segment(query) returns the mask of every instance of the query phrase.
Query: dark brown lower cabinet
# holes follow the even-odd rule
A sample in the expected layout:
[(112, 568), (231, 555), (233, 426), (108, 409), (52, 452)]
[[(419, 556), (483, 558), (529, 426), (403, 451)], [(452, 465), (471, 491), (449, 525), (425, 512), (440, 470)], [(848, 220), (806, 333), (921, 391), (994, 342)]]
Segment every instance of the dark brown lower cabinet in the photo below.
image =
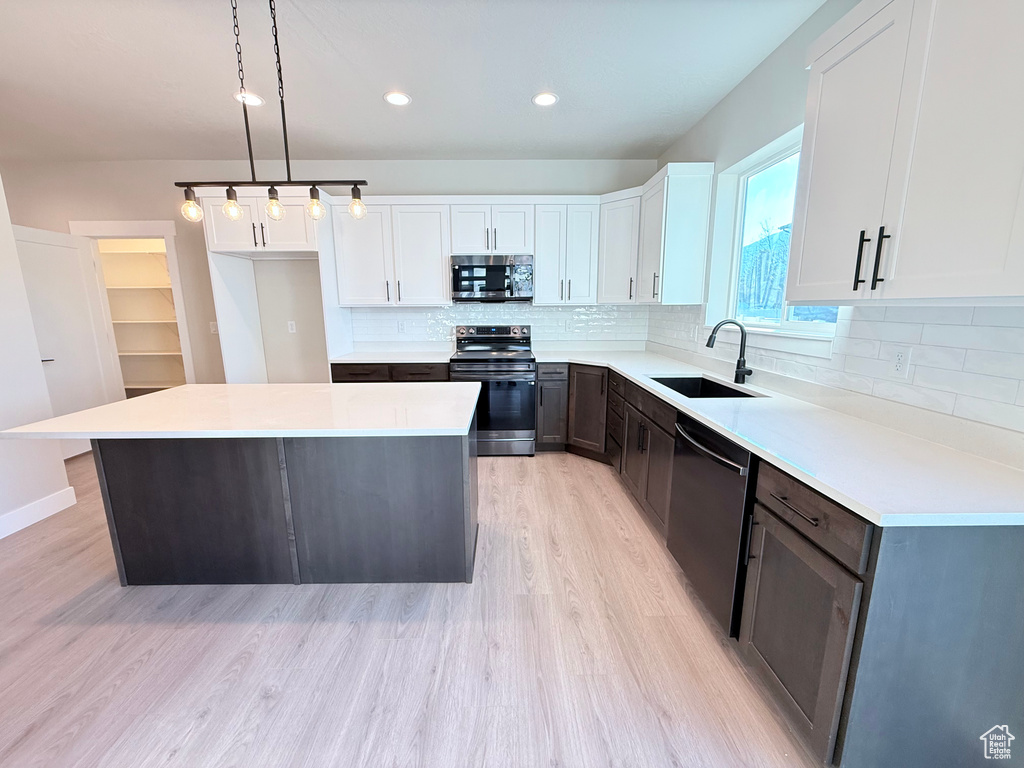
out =
[(562, 448), (568, 439), (568, 415), (569, 383), (567, 378), (559, 379), (540, 378), (537, 383), (537, 448), (550, 447), (556, 449)]
[(621, 478), (654, 523), (664, 532), (667, 522), (671, 491), (671, 479), (674, 451), (674, 438), (659, 427), (629, 403), (625, 403), (623, 432), (624, 436), (620, 472)]
[(643, 443), (643, 418), (639, 411), (627, 402), (624, 407), (624, 426), (623, 430), (624, 440), (620, 476), (626, 486), (638, 500), (643, 498), (644, 490), (646, 486), (647, 466), (647, 461)]
[(818, 757), (825, 763), (831, 762), (846, 683), (863, 587), (862, 582), (760, 504), (755, 504), (739, 644), (743, 655), (768, 685), (777, 701), (784, 707)]
[(568, 444), (576, 447), (603, 454), (605, 450), (608, 383), (608, 370), (603, 367), (572, 364), (569, 368), (569, 395)]
[(447, 381), (449, 377), (449, 368), (447, 363), (399, 363), (395, 364), (373, 363), (331, 363), (332, 383), (358, 382), (417, 381)]

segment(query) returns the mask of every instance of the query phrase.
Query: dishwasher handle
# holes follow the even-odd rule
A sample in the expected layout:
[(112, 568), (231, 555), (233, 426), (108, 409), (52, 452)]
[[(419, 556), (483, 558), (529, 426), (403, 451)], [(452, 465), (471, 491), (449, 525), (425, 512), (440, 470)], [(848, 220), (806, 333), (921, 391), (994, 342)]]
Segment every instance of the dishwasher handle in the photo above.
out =
[(748, 473), (748, 467), (739, 464), (710, 450), (701, 444), (683, 429), (681, 425), (676, 424), (676, 430), (699, 454), (730, 470), (735, 472), (741, 476), (746, 476)]

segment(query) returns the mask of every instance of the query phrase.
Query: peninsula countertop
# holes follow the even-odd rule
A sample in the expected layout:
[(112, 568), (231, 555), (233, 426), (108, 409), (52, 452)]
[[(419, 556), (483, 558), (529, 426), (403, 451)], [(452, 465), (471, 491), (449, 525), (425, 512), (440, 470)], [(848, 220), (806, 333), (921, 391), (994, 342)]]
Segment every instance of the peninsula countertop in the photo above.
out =
[(6, 430), (1, 435), (8, 438), (101, 439), (295, 437), (339, 437), (453, 435), (469, 434), (481, 388), (479, 382), (395, 382), (384, 384), (362, 383), (336, 384), (189, 384)]

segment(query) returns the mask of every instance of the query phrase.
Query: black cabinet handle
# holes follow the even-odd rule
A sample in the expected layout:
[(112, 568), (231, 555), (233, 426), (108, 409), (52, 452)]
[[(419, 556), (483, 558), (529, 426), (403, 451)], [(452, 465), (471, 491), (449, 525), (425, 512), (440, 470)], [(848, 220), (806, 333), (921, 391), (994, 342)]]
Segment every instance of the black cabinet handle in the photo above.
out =
[(261, 236), (263, 247), (266, 247), (265, 226), (261, 221), (260, 227), (261, 231)]
[(571, 302), (571, 279), (569, 279), (568, 284), (568, 293), (567, 300)]
[(390, 301), (390, 288), (389, 281), (386, 281), (386, 299), (389, 303)]
[(676, 429), (680, 436), (686, 440), (699, 454), (709, 459), (722, 466), (735, 472), (741, 476), (746, 476), (748, 473), (748, 468), (714, 452), (704, 446), (695, 439), (677, 423)]
[(756, 558), (751, 552), (753, 541), (753, 526), (760, 525), (753, 518), (753, 514), (748, 518), (747, 535), (747, 542), (745, 564), (749, 563), (749, 561)]
[(53, 358), (42, 358), (40, 361), (44, 363), (53, 362), (56, 360)]
[(496, 251), (498, 250), (497, 235), (497, 231), (496, 226), (493, 230), (494, 234), (493, 235), (494, 250)]
[(629, 300), (632, 300), (633, 294), (633, 286), (634, 280), (631, 276), (629, 286), (629, 297), (628, 295)]
[(638, 424), (638, 437), (637, 448), (638, 452), (643, 453), (643, 426), (642, 422)]
[(601, 385), (599, 394), (602, 396), (605, 394), (605, 386), (606, 382), (607, 374), (603, 374), (601, 377)]
[(819, 518), (809, 516), (794, 506), (788, 501), (788, 497), (778, 495), (771, 491), (770, 496), (791, 511), (815, 527), (818, 527), (819, 523)]
[(256, 226), (255, 221), (252, 225), (254, 245), (254, 247), (258, 247), (259, 244), (257, 239)]
[(657, 284), (659, 276), (658, 273), (655, 272), (653, 276), (652, 298), (657, 298)]
[(880, 226), (876, 246), (876, 250), (871, 283), (871, 290), (875, 290), (879, 282), (884, 282), (884, 278), (879, 278), (880, 261), (884, 240), (892, 236), (884, 234), (885, 226)]
[(563, 300), (564, 296), (564, 280), (560, 280), (560, 301)]
[(544, 386), (541, 384), (539, 388), (539, 403), (540, 407), (543, 407), (543, 402)]
[(855, 272), (853, 286), (854, 291), (859, 290), (859, 285), (867, 281), (860, 277), (862, 265), (863, 252), (865, 244), (871, 242), (870, 238), (866, 238), (866, 230), (861, 230), (860, 233), (855, 268)]
[(485, 227), (485, 250), (490, 250), (490, 229)]
[(399, 279), (397, 282), (397, 297), (399, 302), (401, 302), (402, 301), (401, 296), (401, 282)]

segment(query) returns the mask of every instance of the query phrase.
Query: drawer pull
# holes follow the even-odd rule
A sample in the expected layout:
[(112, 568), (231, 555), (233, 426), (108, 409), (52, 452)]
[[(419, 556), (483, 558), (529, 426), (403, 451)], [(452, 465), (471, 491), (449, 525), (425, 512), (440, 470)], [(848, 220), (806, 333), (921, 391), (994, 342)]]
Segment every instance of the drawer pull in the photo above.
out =
[(780, 496), (771, 491), (770, 496), (791, 511), (815, 527), (819, 527), (819, 518), (809, 516), (791, 504), (786, 496)]

